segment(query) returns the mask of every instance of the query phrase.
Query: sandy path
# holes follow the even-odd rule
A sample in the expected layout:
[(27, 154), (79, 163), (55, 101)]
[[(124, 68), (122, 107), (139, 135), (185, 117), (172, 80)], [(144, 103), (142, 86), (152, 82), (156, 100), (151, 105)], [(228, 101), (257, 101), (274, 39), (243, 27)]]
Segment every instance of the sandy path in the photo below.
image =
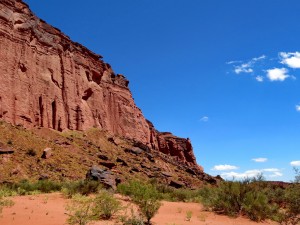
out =
[[(65, 205), (68, 201), (63, 198), (61, 194), (57, 193), (51, 194), (44, 194), (32, 196), (23, 196), (13, 197), (12, 199), (15, 203), (14, 207), (4, 209), (0, 221), (0, 225), (66, 225), (66, 221), (67, 217), (65, 213)], [(159, 225), (253, 225), (258, 224), (245, 218), (232, 219), (225, 216), (216, 215), (212, 213), (203, 211), (201, 205), (196, 203), (163, 202), (163, 204), (158, 213), (153, 219), (154, 224)], [(93, 225), (112, 225), (116, 223), (113, 221), (99, 221)], [(192, 212), (191, 220), (187, 222), (186, 217), (188, 211)], [(274, 225), (277, 223), (271, 223), (265, 222), (260, 225), (267, 224)]]

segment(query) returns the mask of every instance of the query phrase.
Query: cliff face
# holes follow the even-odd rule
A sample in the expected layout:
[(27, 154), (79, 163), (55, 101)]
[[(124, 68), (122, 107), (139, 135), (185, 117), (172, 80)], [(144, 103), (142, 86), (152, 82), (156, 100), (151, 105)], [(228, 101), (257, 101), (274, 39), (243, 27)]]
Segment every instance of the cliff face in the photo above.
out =
[(92, 127), (96, 127), (108, 131), (113, 135), (120, 135), (135, 140), (174, 158), (180, 162), (192, 166), (197, 166), (191, 143), (188, 139), (176, 137), (169, 133), (161, 133), (155, 130), (152, 124), (145, 119), (141, 111), (135, 104), (128, 86), (129, 82), (123, 75), (115, 74), (110, 65), (104, 62), (101, 56), (94, 53), (78, 43), (73, 42), (65, 34), (36, 17), (30, 10), (28, 6), (20, 0), (1, 0), (0, 5), (0, 118), (15, 125), (20, 124), (27, 128), (38, 127), (51, 128), (60, 131), (67, 130), (85, 130)]

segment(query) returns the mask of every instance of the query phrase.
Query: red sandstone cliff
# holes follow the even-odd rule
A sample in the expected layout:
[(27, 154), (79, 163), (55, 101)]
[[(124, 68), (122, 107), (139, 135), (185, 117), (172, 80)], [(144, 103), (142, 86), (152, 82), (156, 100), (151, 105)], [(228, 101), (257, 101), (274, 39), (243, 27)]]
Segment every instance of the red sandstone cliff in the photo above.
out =
[(70, 40), (70, 38), (57, 29), (49, 25), (35, 16), (30, 10), (28, 6), (20, 0), (0, 0), (0, 118), (5, 120), (15, 125), (20, 124), (28, 128), (39, 126), (55, 129), (61, 131), (66, 129), (75, 130), (85, 130), (92, 127), (97, 127), (108, 131), (112, 134), (126, 137), (140, 142), (167, 155), (171, 156), (178, 161), (190, 166), (197, 166), (191, 143), (188, 139), (175, 137), (170, 133), (161, 133), (155, 130), (152, 124), (145, 119), (141, 111), (135, 104), (128, 86), (128, 80), (122, 75), (114, 73), (110, 65), (104, 62), (101, 56), (94, 53), (83, 46)]

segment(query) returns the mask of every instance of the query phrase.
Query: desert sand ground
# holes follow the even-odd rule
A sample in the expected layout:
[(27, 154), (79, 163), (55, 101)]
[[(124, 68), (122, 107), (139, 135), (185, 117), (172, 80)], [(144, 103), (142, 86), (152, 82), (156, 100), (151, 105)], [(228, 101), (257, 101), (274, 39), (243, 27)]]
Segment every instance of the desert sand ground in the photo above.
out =
[[(50, 194), (45, 194), (30, 196), (21, 196), (10, 198), (14, 201), (15, 205), (10, 208), (5, 208), (0, 219), (0, 225), (66, 225), (67, 216), (65, 213), (65, 206), (68, 200), (64, 199), (60, 193), (54, 193)], [(219, 215), (209, 212), (205, 212), (200, 204), (196, 203), (166, 202), (164, 200), (163, 204), (158, 213), (152, 220), (154, 225), (250, 225), (259, 224), (244, 218), (231, 218)], [(115, 220), (109, 221), (99, 221), (93, 224), (95, 225), (111, 225), (115, 224)], [(188, 211), (192, 211), (192, 216), (190, 221), (185, 220)], [(258, 223), (261, 225), (265, 224), (274, 225), (278, 223), (268, 221), (263, 223)], [(123, 201), (124, 205), (129, 203)]]

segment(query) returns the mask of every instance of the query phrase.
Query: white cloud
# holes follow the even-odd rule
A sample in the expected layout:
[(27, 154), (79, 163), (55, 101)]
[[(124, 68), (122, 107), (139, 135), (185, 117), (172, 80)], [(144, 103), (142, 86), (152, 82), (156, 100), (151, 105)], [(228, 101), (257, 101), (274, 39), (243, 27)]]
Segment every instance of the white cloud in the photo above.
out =
[(251, 178), (255, 177), (261, 174), (262, 174), (267, 177), (272, 178), (280, 177), (284, 175), (283, 174), (280, 169), (274, 168), (268, 168), (266, 169), (257, 169), (249, 170), (240, 173), (231, 171), (232, 172), (226, 172), (221, 174), (221, 178), (222, 177), (225, 179), (230, 179), (234, 178), (238, 179)]
[(218, 165), (214, 166), (212, 170), (220, 171), (231, 170), (235, 170), (239, 168), (237, 166), (229, 165), (225, 165), (227, 164), (223, 165)]
[(300, 161), (294, 161), (290, 162), (290, 165), (293, 166), (300, 166)]
[(265, 158), (254, 158), (251, 160), (257, 162), (261, 163), (265, 162), (269, 159)]
[(264, 81), (264, 77), (262, 76), (256, 76), (256, 78), (255, 79), (259, 82), (263, 82)]
[(279, 172), (280, 170), (276, 168), (266, 168), (268, 169), (264, 169), (261, 171), (266, 172)]
[(203, 122), (208, 122), (209, 118), (210, 117), (204, 116), (199, 120)]
[(252, 73), (253, 71), (254, 70), (250, 67), (252, 66), (251, 63), (245, 63), (238, 66), (235, 66), (234, 72), (237, 74), (244, 73)]
[(254, 72), (253, 68), (254, 64), (258, 62), (259, 61), (263, 60), (267, 57), (264, 55), (260, 55), (262, 56), (252, 58), (252, 59), (247, 62), (239, 61), (230, 61), (225, 64), (240, 64), (234, 66), (234, 71), (236, 74), (245, 73), (252, 73)]
[(259, 61), (264, 59), (267, 57), (264, 55), (259, 56), (261, 57), (256, 57), (251, 60), (252, 61)]
[(283, 173), (281, 172), (275, 171), (277, 172), (272, 173), (274, 174), (269, 175), (270, 178), (281, 177), (283, 176)]
[(291, 68), (300, 68), (300, 52), (280, 52), (279, 55), (281, 59), (281, 63), (286, 65), (290, 67)]
[(241, 63), (243, 61), (229, 61), (225, 63), (229, 65), (232, 64)]
[(299, 104), (295, 106), (296, 110), (296, 111), (300, 112), (300, 105)]
[(267, 70), (267, 77), (268, 77), (270, 81), (283, 81), (291, 76), (287, 74), (288, 72), (289, 71), (285, 68), (273, 68), (275, 69), (271, 69)]

